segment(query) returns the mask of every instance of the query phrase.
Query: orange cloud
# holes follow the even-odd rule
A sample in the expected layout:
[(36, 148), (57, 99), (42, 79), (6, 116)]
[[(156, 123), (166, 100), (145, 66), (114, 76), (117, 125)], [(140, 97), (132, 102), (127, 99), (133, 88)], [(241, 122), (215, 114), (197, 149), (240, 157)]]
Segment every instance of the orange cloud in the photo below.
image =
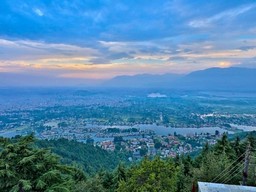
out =
[(229, 67), (231, 66), (231, 63), (227, 61), (223, 61), (218, 63), (219, 67), (224, 67), (222, 68)]

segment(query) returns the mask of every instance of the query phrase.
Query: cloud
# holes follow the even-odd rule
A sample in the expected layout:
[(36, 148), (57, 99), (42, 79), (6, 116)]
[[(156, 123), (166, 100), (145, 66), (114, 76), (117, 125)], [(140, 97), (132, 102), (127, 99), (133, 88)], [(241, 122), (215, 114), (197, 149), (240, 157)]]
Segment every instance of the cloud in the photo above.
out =
[(252, 68), (256, 68), (256, 57), (251, 57), (253, 58), (249, 58), (245, 60), (240, 61), (237, 65), (233, 65), (236, 67), (243, 67)]
[(222, 61), (218, 63), (219, 67), (224, 67), (222, 68), (230, 67), (232, 63), (230, 62), (224, 61)]
[(247, 51), (252, 49), (256, 49), (256, 46), (243, 46), (238, 48), (243, 51)]
[(44, 14), (43, 11), (38, 8), (34, 8), (33, 10), (35, 14), (41, 17), (45, 15)]
[(212, 24), (221, 20), (225, 20), (232, 19), (255, 8), (256, 6), (256, 4), (249, 4), (251, 5), (240, 6), (240, 7), (228, 10), (226, 10), (211, 17), (204, 19), (199, 19), (190, 21), (189, 24), (190, 27), (197, 28), (208, 27), (212, 25)]
[(140, 1), (136, 2), (127, 0), (114, 2), (107, 0), (100, 1), (78, 0), (71, 3), (67, 0), (59, 1), (25, 1), (20, 0), (14, 1), (3, 0), (0, 9), (1, 14), (0, 25), (5, 27), (0, 28), (0, 71), (12, 71), (50, 74), (54, 76), (77, 77), (86, 77), (109, 78), (115, 75), (145, 73), (161, 73), (172, 72), (185, 73), (199, 69), (245, 63), (256, 55), (256, 35), (255, 20), (256, 14), (254, 10), (256, 6), (255, 1), (245, 1), (253, 4), (244, 4), (244, 1), (227, 1), (217, 0), (211, 3), (201, 0), (178, 0)]
[(168, 59), (171, 61), (179, 61), (186, 62), (187, 58), (186, 57), (176, 56), (172, 56)]
[(9, 71), (37, 73), (41, 74), (52, 71), (52, 75), (57, 76), (80, 78), (82, 74), (86, 74), (86, 78), (94, 76), (98, 78), (109, 78), (118, 75), (144, 73), (151, 73), (156, 74), (170, 72), (184, 73), (202, 68), (215, 67), (225, 67), (233, 65), (249, 59), (255, 56), (255, 49), (234, 49), (234, 47), (250, 47), (256, 44), (256, 40), (250, 39), (245, 42), (240, 39), (235, 41), (231, 39), (224, 42), (221, 40), (216, 41), (194, 42), (188, 42), (184, 39), (176, 46), (171, 46), (162, 39), (150, 41), (124, 42), (114, 42), (100, 41), (100, 43), (92, 48), (88, 47), (82, 47), (74, 45), (50, 43), (27, 40), (12, 40), (0, 39), (0, 71)]
[(85, 58), (91, 58), (95, 57), (98, 53), (98, 51), (92, 48), (82, 47), (74, 45), (65, 44), (49, 43), (37, 41), (25, 40), (12, 40), (0, 39), (0, 60), (33, 60), (37, 59), (62, 58), (76, 58), (80, 57)]

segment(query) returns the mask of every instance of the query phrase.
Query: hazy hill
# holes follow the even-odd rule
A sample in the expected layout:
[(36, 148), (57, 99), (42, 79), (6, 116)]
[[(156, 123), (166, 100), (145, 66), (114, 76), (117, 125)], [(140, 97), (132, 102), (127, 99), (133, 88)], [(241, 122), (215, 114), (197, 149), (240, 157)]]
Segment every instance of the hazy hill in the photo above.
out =
[(0, 73), (0, 86), (4, 86), (8, 87), (13, 86), (21, 87), (28, 86), (42, 86), (46, 87), (51, 86), (82, 86), (93, 87), (93, 86), (109, 88), (164, 88), (186, 90), (196, 90), (239, 91), (256, 91), (256, 68), (248, 68), (233, 67), (229, 68), (211, 68), (204, 70), (196, 71), (186, 75), (174, 74), (152, 75), (154, 74), (142, 74), (131, 76), (118, 76), (111, 79), (107, 80), (102, 83), (99, 81), (87, 79), (79, 79), (63, 78), (43, 76), (38, 76), (27, 74)]
[(197, 71), (191, 73), (183, 77), (183, 78), (176, 82), (174, 88), (194, 90), (220, 90), (227, 91), (231, 90), (236, 91), (256, 91), (256, 69), (242, 68), (232, 67), (230, 68), (210, 68), (205, 70)]
[(136, 88), (155, 88), (159, 87), (164, 88), (168, 88), (172, 82), (174, 82), (181, 78), (184, 75), (174, 74), (165, 74), (161, 75), (145, 74), (138, 74), (140, 75), (128, 76), (118, 76), (105, 82), (103, 85), (109, 87), (113, 87), (117, 88), (121, 87)]
[(191, 73), (187, 75), (169, 74), (159, 75), (154, 75), (146, 74), (130, 76), (118, 76), (112, 79), (105, 82), (104, 85), (108, 87), (114, 87), (131, 88), (129, 87), (138, 88), (168, 88), (172, 89), (193, 90), (203, 90), (236, 91), (256, 91), (256, 68), (246, 68), (233, 67), (229, 68), (211, 68), (204, 70), (196, 71)]

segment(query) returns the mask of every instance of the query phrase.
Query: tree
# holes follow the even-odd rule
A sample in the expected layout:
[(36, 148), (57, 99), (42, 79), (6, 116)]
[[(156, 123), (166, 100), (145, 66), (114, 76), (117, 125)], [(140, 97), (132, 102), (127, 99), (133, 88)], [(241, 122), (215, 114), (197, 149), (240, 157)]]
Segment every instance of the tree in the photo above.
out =
[(115, 177), (115, 181), (118, 182), (122, 181), (126, 181), (127, 174), (126, 176), (126, 170), (123, 164), (121, 162), (116, 169), (114, 173)]
[(185, 157), (183, 161), (184, 169), (184, 175), (187, 176), (192, 176), (192, 160), (190, 156), (188, 156), (190, 155), (186, 156), (186, 159)]
[(11, 191), (15, 192), (22, 191), (62, 191), (67, 192), (72, 190), (72, 188), (77, 182), (86, 179), (83, 173), (77, 169), (73, 167), (60, 164), (58, 156), (52, 154), (49, 150), (43, 149), (36, 149), (31, 146), (35, 139), (33, 135), (28, 136), (19, 138), (17, 141), (13, 141), (6, 139), (1, 139), (0, 144), (1, 148), (0, 157), (0, 188), (2, 192), (7, 192)]
[(220, 154), (224, 153), (227, 154), (228, 158), (234, 160), (235, 158), (235, 152), (230, 143), (226, 134), (224, 134), (220, 140), (218, 140), (214, 150), (216, 154)]
[(203, 160), (206, 156), (211, 150), (208, 142), (206, 142), (201, 152), (196, 158), (194, 162), (194, 166), (198, 168), (199, 168), (202, 163)]
[(235, 151), (236, 157), (240, 157), (242, 154), (242, 148), (240, 143), (240, 139), (238, 136), (235, 138), (235, 142), (233, 143), (232, 144), (233, 147)]
[(132, 191), (137, 192), (141, 191), (156, 192), (160, 191), (165, 192), (173, 192), (177, 190), (177, 175), (178, 171), (174, 165), (171, 161), (166, 161), (162, 160), (158, 157), (151, 161), (145, 158), (137, 167), (133, 168), (131, 168), (130, 172), (131, 176), (126, 180), (128, 181), (121, 181), (119, 184), (118, 190), (116, 191), (124, 192), (128, 192)]
[(146, 146), (142, 146), (140, 150), (139, 149), (140, 152), (140, 154), (143, 158), (143, 156), (147, 155), (148, 150)]
[(160, 142), (157, 140), (154, 145), (154, 146), (156, 149), (160, 149), (162, 146), (161, 142)]
[(94, 177), (87, 180), (88, 181), (83, 181), (77, 184), (74, 189), (74, 192), (105, 192), (107, 191), (103, 186), (99, 177)]
[[(230, 171), (231, 167), (232, 169), (231, 163), (228, 157), (225, 153), (219, 154), (217, 154), (213, 152), (209, 152), (203, 159), (199, 169), (195, 169), (195, 176), (198, 180), (203, 181), (210, 182), (214, 180), (221, 172), (222, 174), (223, 175)], [(221, 181), (220, 179), (218, 182), (222, 182), (227, 178), (225, 177), (223, 177)], [(225, 169), (228, 167), (230, 167), (230, 169)], [(225, 171), (225, 172), (222, 171), (226, 170)], [(229, 175), (226, 176), (228, 177)]]
[(131, 155), (126, 152), (116, 152), (118, 151), (113, 152), (107, 151), (99, 147), (72, 140), (68, 140), (63, 138), (56, 140), (36, 140), (36, 146), (40, 148), (50, 148), (52, 152), (60, 156), (61, 156), (61, 162), (67, 164), (76, 164), (84, 170), (87, 174), (91, 175), (95, 174), (102, 169), (109, 171), (114, 170), (118, 165), (120, 161), (128, 163), (128, 157)]
[(113, 190), (115, 186), (114, 183), (114, 177), (112, 173), (105, 171), (99, 173), (99, 177), (101, 181), (102, 185), (105, 189), (111, 189)]
[(247, 143), (249, 143), (252, 148), (255, 148), (256, 146), (256, 142), (255, 131), (254, 131), (250, 133), (247, 138)]
[(117, 189), (120, 182), (128, 180), (127, 179), (127, 175), (126, 170), (123, 164), (121, 163), (120, 163), (114, 172), (114, 181), (115, 189)]

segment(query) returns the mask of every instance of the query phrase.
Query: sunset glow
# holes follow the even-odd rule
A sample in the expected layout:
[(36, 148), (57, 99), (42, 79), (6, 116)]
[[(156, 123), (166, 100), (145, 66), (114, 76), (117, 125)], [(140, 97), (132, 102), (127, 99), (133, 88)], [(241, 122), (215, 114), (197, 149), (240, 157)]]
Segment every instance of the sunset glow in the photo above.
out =
[(131, 75), (143, 73), (159, 74), (168, 73), (188, 73), (192, 71), (214, 67), (227, 67), (246, 64), (254, 64), (256, 53), (256, 37), (255, 18), (256, 3), (252, 1), (234, 1), (230, 2), (216, 1), (214, 6), (210, 6), (208, 2), (198, 0), (193, 2), (186, 0), (174, 1), (143, 1), (137, 2), (127, 1), (120, 1), (116, 2), (102, 1), (95, 3), (91, 1), (78, 1), (68, 4), (58, 0), (58, 7), (55, 3), (23, 1), (1, 1), (2, 7), (0, 22), (2, 27), (0, 31), (0, 72), (35, 74), (72, 78), (107, 79), (119, 75)]

